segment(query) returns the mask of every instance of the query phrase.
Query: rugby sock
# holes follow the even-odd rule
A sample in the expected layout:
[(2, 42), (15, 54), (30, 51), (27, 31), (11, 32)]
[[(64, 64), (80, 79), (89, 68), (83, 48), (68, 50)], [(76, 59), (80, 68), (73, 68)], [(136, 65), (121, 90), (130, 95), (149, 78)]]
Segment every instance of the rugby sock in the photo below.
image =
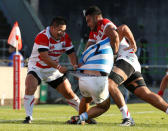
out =
[(34, 95), (25, 95), (24, 98), (24, 105), (27, 117), (28, 116), (30, 116), (31, 120), (32, 119), (32, 115), (34, 102)]
[(166, 114), (168, 114), (168, 109), (167, 107)]
[(82, 113), (80, 116), (79, 116), (81, 121), (85, 121), (88, 120), (88, 116), (87, 112)]
[(124, 104), (124, 106), (120, 108), (120, 110), (122, 113), (122, 115), (123, 119), (128, 118), (130, 118), (131, 117), (126, 104), (125, 106)]
[(78, 96), (74, 95), (76, 96), (72, 99), (66, 99), (68, 104), (74, 108), (78, 111), (79, 111), (80, 98), (79, 100)]

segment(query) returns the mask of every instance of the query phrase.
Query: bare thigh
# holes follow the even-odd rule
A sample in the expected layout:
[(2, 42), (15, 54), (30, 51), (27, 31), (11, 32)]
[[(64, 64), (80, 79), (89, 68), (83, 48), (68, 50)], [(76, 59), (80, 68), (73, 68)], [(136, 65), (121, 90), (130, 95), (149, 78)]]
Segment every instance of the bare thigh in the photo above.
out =
[(25, 84), (26, 87), (25, 92), (26, 95), (33, 95), (34, 94), (36, 90), (38, 85), (38, 81), (32, 74), (28, 74), (26, 77)]
[(68, 79), (66, 79), (59, 85), (58, 86), (56, 89), (59, 93), (63, 95), (66, 99), (73, 99), (75, 97), (75, 93), (73, 91), (71, 87), (71, 85)]

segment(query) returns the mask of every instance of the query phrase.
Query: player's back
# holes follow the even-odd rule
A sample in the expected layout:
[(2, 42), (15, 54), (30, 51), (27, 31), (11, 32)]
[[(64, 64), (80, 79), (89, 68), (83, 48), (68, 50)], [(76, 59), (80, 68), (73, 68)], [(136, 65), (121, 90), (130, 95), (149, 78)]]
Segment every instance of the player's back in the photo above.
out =
[(78, 69), (81, 70), (86, 70), (101, 71), (106, 73), (110, 73), (111, 70), (113, 66), (113, 52), (110, 44), (110, 40), (111, 39), (107, 38), (106, 39), (99, 42), (93, 45), (92, 45), (86, 49), (81, 58), (81, 62), (84, 64)]

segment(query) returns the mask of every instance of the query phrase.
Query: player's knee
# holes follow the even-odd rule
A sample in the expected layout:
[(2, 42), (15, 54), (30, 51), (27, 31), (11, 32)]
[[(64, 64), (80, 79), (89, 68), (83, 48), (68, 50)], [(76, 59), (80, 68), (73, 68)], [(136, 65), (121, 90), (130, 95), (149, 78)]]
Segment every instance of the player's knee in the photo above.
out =
[(27, 86), (25, 90), (25, 94), (28, 95), (33, 95), (35, 92), (37, 88), (38, 87), (33, 87)]
[(101, 103), (97, 105), (97, 106), (105, 111), (107, 111), (110, 107), (110, 98), (108, 98), (108, 99)]
[(75, 97), (75, 93), (71, 90), (63, 92), (60, 93), (67, 99), (73, 99)]
[(92, 97), (84, 97), (80, 100), (83, 101), (85, 103), (90, 103), (92, 101)]

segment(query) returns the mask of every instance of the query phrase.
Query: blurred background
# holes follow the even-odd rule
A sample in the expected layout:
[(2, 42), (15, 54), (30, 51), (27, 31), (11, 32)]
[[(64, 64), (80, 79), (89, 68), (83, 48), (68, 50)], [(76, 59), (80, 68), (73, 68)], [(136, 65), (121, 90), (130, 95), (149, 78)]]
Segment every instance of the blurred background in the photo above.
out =
[[(118, 26), (122, 24), (125, 24), (129, 26), (133, 33), (138, 46), (137, 55), (142, 66), (142, 73), (148, 86), (152, 91), (157, 92), (162, 78), (165, 74), (168, 66), (168, 45), (167, 40), (168, 34), (167, 30), (168, 22), (168, 7), (167, 9), (168, 1), (166, 0), (99, 0), (34, 0), (0, 0), (0, 65), (0, 70), (4, 69), (4, 66), (7, 66), (10, 53), (8, 50), (7, 40), (13, 25), (15, 21), (18, 21), (21, 32), (23, 45), (21, 52), (25, 60), (25, 65), (26, 67), (26, 62), (31, 53), (32, 48), (34, 39), (38, 33), (50, 24), (51, 19), (55, 16), (61, 16), (65, 17), (68, 23), (67, 32), (71, 37), (77, 53), (79, 58), (81, 53), (82, 52), (89, 35), (89, 30), (86, 24), (85, 19), (83, 16), (82, 11), (91, 5), (96, 5), (101, 8), (104, 18), (110, 19), (114, 24)], [(58, 94), (55, 90), (50, 88), (44, 83), (42, 83), (39, 93), (40, 93), (40, 103), (63, 103), (62, 96)], [(77, 80), (71, 76), (67, 75), (71, 82), (73, 90), (79, 95), (81, 94), (78, 89)], [(129, 93), (128, 102), (138, 102), (139, 100), (133, 95), (128, 92), (125, 94), (125, 90), (120, 86), (121, 91), (127, 96)], [(60, 60), (61, 63), (71, 68), (66, 55), (63, 55)], [(8, 96), (3, 94), (0, 96), (1, 100), (4, 96)], [(8, 75), (4, 77), (9, 78)], [(24, 85), (24, 78), (23, 81), (23, 87)], [(3, 88), (6, 88), (4, 84)]]

